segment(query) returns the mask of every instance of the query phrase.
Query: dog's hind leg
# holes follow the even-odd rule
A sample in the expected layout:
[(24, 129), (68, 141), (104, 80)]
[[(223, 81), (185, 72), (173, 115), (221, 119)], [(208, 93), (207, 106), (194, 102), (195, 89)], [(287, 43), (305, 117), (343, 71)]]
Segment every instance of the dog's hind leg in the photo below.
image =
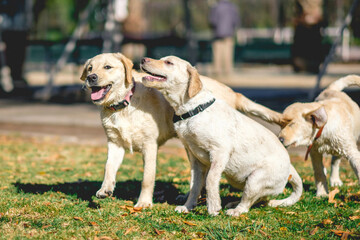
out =
[(197, 201), (201, 193), (202, 188), (203, 188), (207, 171), (207, 167), (203, 165), (200, 161), (196, 159), (194, 155), (189, 151), (188, 150), (188, 155), (191, 166), (191, 174), (190, 191), (187, 198), (186, 203), (182, 206), (176, 206), (175, 211), (180, 213), (182, 212), (186, 213), (193, 209), (197, 204)]
[(123, 160), (125, 149), (121, 146), (109, 141), (108, 144), (108, 154), (107, 161), (105, 167), (104, 179), (101, 188), (97, 191), (96, 196), (99, 198), (105, 198), (112, 195), (115, 187), (116, 181), (116, 174)]
[(353, 143), (348, 143), (349, 145), (345, 151), (345, 156), (348, 160), (358, 179), (359, 181), (360, 173), (360, 153), (358, 150), (355, 141), (354, 143), (352, 142)]
[(269, 206), (275, 207), (280, 206), (284, 207), (285, 206), (290, 206), (296, 203), (300, 198), (302, 194), (303, 190), (303, 186), (301, 177), (299, 175), (295, 169), (291, 164), (290, 167), (290, 171), (289, 180), (288, 180), (291, 185), (292, 185), (293, 191), (290, 196), (284, 199), (278, 200), (273, 200), (269, 201)]
[(264, 170), (255, 170), (247, 179), (245, 185), (243, 194), (240, 203), (233, 209), (229, 209), (226, 211), (226, 215), (235, 216), (239, 216), (243, 213), (249, 212), (250, 207), (260, 199), (269, 195), (273, 194), (274, 190), (265, 185), (268, 183), (268, 175), (264, 174)]
[(152, 200), (155, 183), (156, 171), (156, 165), (158, 148), (158, 144), (156, 142), (154, 143), (146, 143), (143, 149), (143, 163), (144, 169), (143, 178), (142, 182), (140, 195), (137, 203), (134, 207), (152, 207), (153, 203)]
[(336, 156), (332, 156), (331, 163), (331, 169), (330, 182), (330, 186), (333, 187), (338, 186), (342, 186), (343, 184), (343, 183), (340, 178), (339, 174), (339, 170), (341, 161), (341, 157)]
[(317, 149), (313, 148), (310, 153), (312, 163), (314, 171), (315, 181), (317, 190), (316, 195), (318, 197), (322, 197), (327, 196), (328, 192), (328, 188), (326, 176), (326, 170), (323, 165), (322, 154), (317, 151)]

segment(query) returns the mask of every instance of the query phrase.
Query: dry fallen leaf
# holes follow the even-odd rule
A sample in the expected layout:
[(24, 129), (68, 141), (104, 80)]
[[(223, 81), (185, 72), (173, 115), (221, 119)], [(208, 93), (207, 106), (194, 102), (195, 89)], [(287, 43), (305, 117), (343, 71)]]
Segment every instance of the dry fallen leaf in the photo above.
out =
[(132, 209), (136, 212), (138, 212), (142, 211), (143, 208), (141, 207), (135, 207)]
[(93, 226), (97, 226), (99, 225), (95, 222), (92, 221), (88, 223), (90, 224), (88, 225)]
[(74, 217), (72, 218), (79, 221), (83, 221), (83, 218), (79, 217)]
[(355, 220), (360, 219), (360, 216), (350, 216), (349, 219), (351, 220)]
[(349, 234), (350, 233), (346, 232), (342, 234), (344, 235), (341, 236), (341, 240), (347, 240), (349, 235)]
[(100, 240), (114, 240), (110, 237), (106, 236), (102, 236), (96, 239)]
[(335, 188), (334, 190), (329, 193), (329, 197), (328, 202), (331, 203), (336, 203), (335, 199), (334, 198), (336, 194), (340, 192), (338, 188)]
[(184, 221), (182, 222), (190, 226), (196, 226), (196, 224), (188, 221)]
[(69, 167), (64, 167), (59, 170), (66, 172), (64, 171), (72, 171), (73, 169)]
[(310, 231), (310, 235), (315, 235), (319, 228), (317, 225), (315, 228)]
[(259, 231), (262, 235), (266, 237), (267, 236), (269, 235), (260, 229), (259, 230)]
[(129, 228), (125, 231), (124, 235), (126, 235), (130, 233), (132, 231), (134, 231), (132, 230), (136, 227), (134, 226), (133, 226)]
[(207, 233), (200, 232), (196, 232), (196, 235), (201, 238), (203, 238), (206, 234)]
[(155, 233), (158, 235), (160, 235), (164, 233), (166, 231), (162, 230), (159, 230), (155, 228), (154, 229)]
[(351, 233), (346, 231), (340, 230), (330, 230), (336, 235), (341, 236), (345, 233), (346, 233), (347, 235)]
[(330, 219), (326, 219), (322, 221), (322, 224), (326, 225), (331, 224), (334, 222)]

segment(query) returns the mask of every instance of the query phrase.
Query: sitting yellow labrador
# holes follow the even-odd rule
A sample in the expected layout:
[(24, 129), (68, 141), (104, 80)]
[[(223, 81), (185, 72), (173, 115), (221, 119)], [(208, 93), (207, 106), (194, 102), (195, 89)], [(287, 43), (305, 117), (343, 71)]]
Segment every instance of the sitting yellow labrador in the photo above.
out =
[[(91, 90), (91, 98), (94, 104), (101, 106), (101, 118), (104, 129), (107, 136), (108, 154), (103, 182), (101, 188), (95, 195), (99, 198), (104, 198), (112, 195), (116, 182), (116, 173), (123, 160), (125, 149), (137, 151), (143, 154), (144, 170), (141, 192), (136, 207), (147, 207), (152, 206), (152, 200), (155, 181), (157, 152), (160, 145), (164, 144), (167, 140), (176, 136), (172, 120), (174, 112), (159, 91), (144, 86), (140, 81), (145, 74), (139, 73), (132, 69), (133, 63), (121, 53), (107, 53), (98, 55), (88, 60), (85, 64), (81, 78), (85, 83), (86, 87)], [(261, 118), (269, 122), (276, 122), (281, 121), (281, 114), (253, 102), (242, 95), (234, 92), (228, 87), (215, 80), (202, 76), (201, 80), (209, 89), (213, 91), (215, 96), (225, 101), (232, 107), (244, 112)]]
[(191, 174), (190, 193), (185, 205), (176, 207), (176, 212), (188, 212), (195, 207), (202, 188), (205, 186), (207, 194), (207, 207), (209, 215), (217, 215), (221, 209), (221, 201), (219, 191), (221, 175), (224, 174), (230, 184), (235, 188), (244, 190), (239, 204), (235, 203), (235, 208), (226, 211), (227, 215), (236, 216), (249, 211), (250, 206), (268, 196), (277, 195), (283, 192), (285, 185), (289, 181), (294, 190), (290, 196), (284, 199), (270, 201), (269, 206), (289, 206), (295, 203), (300, 199), (302, 192), (302, 180), (290, 162), (289, 154), (272, 132), (253, 120), (240, 113), (214, 94), (201, 80), (195, 68), (185, 61), (174, 56), (169, 56), (158, 60), (147, 58), (142, 59), (141, 69), (150, 75), (142, 77), (145, 86), (154, 88), (160, 91), (175, 111), (173, 119), (175, 131), (187, 150), (191, 166)]
[(357, 147), (357, 140), (360, 134), (360, 110), (358, 105), (346, 94), (342, 90), (351, 85), (355, 85), (360, 86), (360, 77), (355, 75), (349, 75), (334, 82), (328, 87), (316, 98), (315, 102), (305, 103), (295, 103), (287, 107), (283, 113), (283, 119), (286, 124), (283, 125), (279, 137), (280, 141), (287, 147), (292, 145), (297, 146), (303, 145), (308, 147), (306, 158), (310, 152), (315, 178), (317, 191), (316, 196), (326, 196), (328, 193), (328, 189), (326, 177), (326, 170), (323, 165), (322, 158), (323, 154), (328, 154), (333, 155), (330, 182), (330, 186), (340, 186), (343, 184), (339, 176), (339, 166), (341, 158), (347, 159), (350, 163), (358, 179), (360, 175), (360, 153)]

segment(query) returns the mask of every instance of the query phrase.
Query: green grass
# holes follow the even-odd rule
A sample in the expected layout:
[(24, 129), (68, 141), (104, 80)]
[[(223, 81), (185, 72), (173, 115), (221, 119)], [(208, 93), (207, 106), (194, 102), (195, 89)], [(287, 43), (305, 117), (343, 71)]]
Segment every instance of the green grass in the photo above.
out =
[[(134, 209), (133, 205), (138, 197), (142, 176), (142, 162), (140, 154), (127, 154), (117, 176), (117, 186), (112, 198), (99, 200), (94, 195), (101, 185), (107, 150), (105, 146), (96, 147), (92, 146), (58, 144), (53, 140), (43, 140), (14, 136), (0, 136), (0, 239), (165, 239), (258, 239), (262, 238), (281, 239), (354, 239), (360, 238), (360, 190), (353, 172), (347, 162), (342, 163), (341, 178), (345, 183), (335, 197), (335, 203), (329, 203), (327, 199), (315, 198), (314, 178), (310, 161), (304, 162), (301, 156), (292, 156), (292, 161), (303, 179), (305, 191), (300, 201), (291, 207), (281, 208), (272, 208), (262, 205), (255, 206), (248, 213), (236, 218), (226, 216), (222, 210), (218, 217), (209, 217), (203, 203), (189, 214), (178, 214), (173, 211), (176, 205), (176, 196), (186, 192), (188, 188), (190, 169), (182, 149), (163, 149), (159, 156), (154, 201), (154, 207), (150, 209)], [(242, 195), (229, 187), (225, 180), (221, 180), (221, 194), (223, 204), (240, 197)], [(282, 195), (276, 198), (282, 198), (291, 193), (291, 188), (287, 188)]]

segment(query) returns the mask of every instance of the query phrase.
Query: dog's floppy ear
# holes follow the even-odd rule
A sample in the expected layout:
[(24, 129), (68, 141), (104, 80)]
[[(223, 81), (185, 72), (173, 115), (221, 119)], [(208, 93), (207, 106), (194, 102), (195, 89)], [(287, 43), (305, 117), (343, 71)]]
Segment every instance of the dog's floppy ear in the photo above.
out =
[(115, 57), (119, 59), (123, 64), (125, 69), (125, 86), (127, 86), (132, 83), (132, 74), (133, 62), (128, 58), (123, 55), (124, 54), (118, 53), (114, 53)]
[(278, 124), (281, 128), (285, 128), (291, 121), (291, 119), (287, 118), (286, 118), (282, 115), (280, 119), (274, 123)]
[(191, 98), (195, 96), (202, 88), (202, 83), (200, 79), (200, 77), (196, 69), (193, 67), (189, 65), (187, 68), (187, 69), (189, 76), (189, 81), (188, 92), (189, 98)]
[(316, 128), (320, 128), (324, 126), (326, 124), (327, 120), (327, 114), (325, 109), (322, 105), (321, 107), (307, 114), (306, 117), (307, 120), (312, 122), (315, 126)]
[(85, 62), (82, 74), (80, 78), (82, 81), (85, 81), (87, 76), (87, 69), (89, 62), (90, 64), (91, 59), (89, 59)]

